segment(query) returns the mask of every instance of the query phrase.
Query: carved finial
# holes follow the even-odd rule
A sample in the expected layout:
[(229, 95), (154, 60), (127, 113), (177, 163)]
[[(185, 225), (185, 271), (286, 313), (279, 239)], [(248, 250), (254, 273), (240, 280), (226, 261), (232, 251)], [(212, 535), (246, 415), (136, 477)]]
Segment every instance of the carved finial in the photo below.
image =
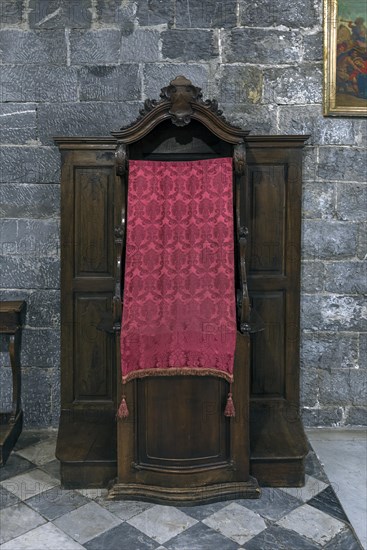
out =
[(191, 104), (192, 101), (197, 101), (202, 98), (201, 88), (195, 86), (185, 76), (179, 76), (172, 80), (169, 86), (162, 88), (160, 98), (168, 100), (172, 103), (169, 112), (172, 116), (172, 123), (178, 126), (183, 126), (189, 124), (193, 110)]

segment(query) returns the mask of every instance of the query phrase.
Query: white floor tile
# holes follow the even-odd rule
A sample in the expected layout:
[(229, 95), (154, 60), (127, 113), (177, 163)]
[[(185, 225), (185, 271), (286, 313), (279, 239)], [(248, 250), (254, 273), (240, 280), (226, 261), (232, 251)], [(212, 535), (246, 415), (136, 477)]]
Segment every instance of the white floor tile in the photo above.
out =
[(173, 507), (157, 505), (135, 516), (128, 520), (128, 523), (135, 527), (160, 544), (163, 544), (175, 536), (197, 523), (197, 521), (179, 510)]
[(284, 492), (297, 498), (305, 502), (311, 499), (326, 488), (328, 485), (317, 479), (311, 476), (305, 475), (305, 483), (304, 487), (294, 488), (281, 488)]
[(100, 498), (104, 498), (108, 495), (108, 490), (104, 488), (96, 488), (94, 489), (77, 489), (77, 493), (78, 492), (85, 497), (94, 500)]
[(137, 515), (154, 506), (154, 505), (149, 503), (138, 501), (122, 501), (106, 500), (102, 498), (98, 498), (96, 502), (105, 508), (111, 513), (115, 515), (121, 519), (121, 520), (126, 521), (131, 518)]
[(20, 450), (16, 453), (37, 465), (43, 465), (54, 460), (55, 460), (55, 455), (56, 441), (52, 438)]
[(313, 507), (306, 504), (291, 512), (291, 513), (277, 522), (277, 524), (287, 529), (292, 530), (313, 541), (323, 546), (345, 528), (345, 524), (344, 523)]
[(367, 549), (367, 429), (332, 429), (322, 428), (320, 429), (307, 429), (307, 434), (314, 449), (319, 459), (323, 465), (326, 473), (341, 503), (346, 514), (362, 544), (363, 548)]
[(83, 550), (83, 546), (82, 546), (68, 536), (54, 525), (52, 523), (48, 523), (30, 531), (25, 534), (14, 539), (1, 546), (1, 550)]
[(53, 523), (78, 542), (82, 544), (116, 526), (121, 524), (121, 520), (115, 516), (111, 514), (104, 508), (93, 502), (88, 503), (56, 519)]
[[(10, 506), (0, 511), (0, 544), (2, 544), (21, 535), (34, 528), (47, 522), (42, 516), (21, 502), (12, 506)], [(19, 546), (17, 550), (21, 550)]]
[(266, 528), (265, 522), (258, 514), (235, 503), (232, 503), (202, 521), (206, 524), (206, 525), (219, 532), (223, 535), (229, 538), (241, 546)]
[(54, 487), (58, 485), (58, 481), (50, 476), (45, 472), (39, 469), (36, 469), (0, 482), (3, 487), (14, 494), (23, 501)]

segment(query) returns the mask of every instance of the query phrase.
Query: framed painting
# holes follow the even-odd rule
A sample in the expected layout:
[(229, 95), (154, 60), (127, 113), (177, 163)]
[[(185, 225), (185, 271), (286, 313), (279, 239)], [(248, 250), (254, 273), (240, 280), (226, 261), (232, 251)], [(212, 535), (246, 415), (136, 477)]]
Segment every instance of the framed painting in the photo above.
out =
[(367, 116), (367, 61), (366, 38), (366, 24), (367, 0), (324, 0), (324, 116)]

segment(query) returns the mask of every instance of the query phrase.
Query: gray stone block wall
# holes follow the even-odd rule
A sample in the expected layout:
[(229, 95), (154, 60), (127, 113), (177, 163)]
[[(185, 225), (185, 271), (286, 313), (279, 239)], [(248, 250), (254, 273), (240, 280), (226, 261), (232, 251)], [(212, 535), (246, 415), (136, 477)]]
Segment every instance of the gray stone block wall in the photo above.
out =
[[(303, 201), (301, 395), (304, 420), (307, 425), (357, 425), (367, 423), (365, 397), (367, 388), (366, 237), (366, 121), (361, 118), (323, 118), (322, 113), (322, 55), (321, 0), (272, 1), (223, 0), (0, 0), (0, 174), (1, 250), (0, 299), (26, 299), (28, 306), (22, 353), (24, 410), (27, 426), (57, 425), (59, 407), (60, 323), (59, 190), (60, 158), (51, 138), (55, 135), (104, 135), (134, 120), (145, 97), (158, 97), (161, 86), (180, 73), (202, 87), (205, 97), (217, 97), (229, 120), (259, 134), (311, 133), (305, 152)], [(6, 353), (1, 354), (0, 378), (2, 400), (8, 402), (10, 382)]]

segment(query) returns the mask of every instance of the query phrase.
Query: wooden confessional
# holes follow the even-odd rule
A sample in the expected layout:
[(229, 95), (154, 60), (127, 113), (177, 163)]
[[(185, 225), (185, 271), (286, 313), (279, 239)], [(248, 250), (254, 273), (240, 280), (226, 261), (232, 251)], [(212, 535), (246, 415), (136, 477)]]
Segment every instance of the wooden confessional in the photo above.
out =
[[(63, 486), (69, 488), (110, 486), (110, 498), (139, 498), (165, 503), (197, 503), (236, 497), (256, 497), (260, 494), (255, 477), (262, 486), (301, 486), (304, 480), (303, 460), (308, 448), (299, 415), (299, 291), (302, 148), (308, 136), (248, 136), (246, 132), (227, 123), (215, 101), (204, 101), (199, 90), (183, 77), (178, 77), (162, 91), (160, 101), (146, 101), (140, 117), (133, 125), (112, 134), (113, 138), (55, 138), (62, 155), (61, 206), (62, 230), (62, 343), (61, 414), (57, 447)], [(121, 394), (119, 346), (129, 159), (164, 160), (191, 160), (233, 156), (235, 201), (238, 333), (235, 364), (234, 398), (237, 411), (235, 419), (224, 418), (223, 409), (228, 389), (228, 382), (212, 377), (151, 377), (133, 381), (126, 388), (130, 411), (129, 419), (116, 422), (115, 416)]]

